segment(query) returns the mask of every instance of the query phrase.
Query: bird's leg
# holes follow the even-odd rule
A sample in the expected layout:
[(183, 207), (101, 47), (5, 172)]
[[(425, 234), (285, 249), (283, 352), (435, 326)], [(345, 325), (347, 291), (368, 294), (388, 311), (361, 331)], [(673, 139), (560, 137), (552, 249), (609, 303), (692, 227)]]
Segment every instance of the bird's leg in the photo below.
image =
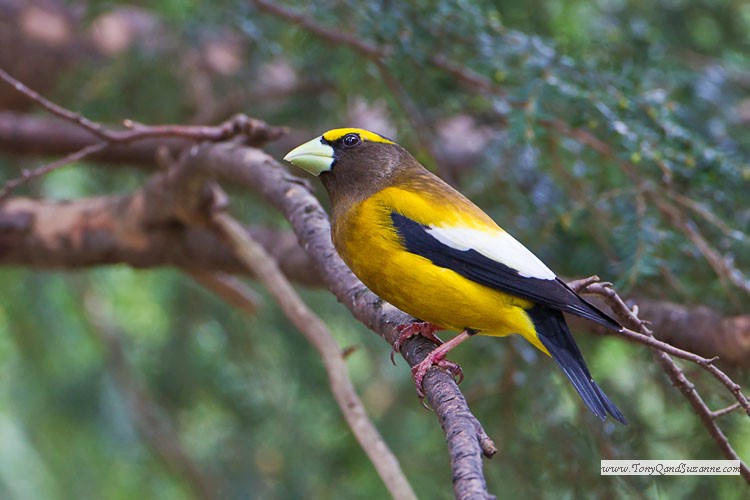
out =
[(428, 370), (434, 365), (436, 365), (449, 371), (453, 376), (457, 378), (459, 384), (463, 379), (463, 373), (461, 367), (457, 364), (444, 359), (447, 353), (458, 345), (479, 332), (468, 328), (455, 337), (439, 346), (428, 354), (426, 358), (412, 368), (412, 376), (416, 386), (417, 392), (420, 398), (424, 398), (423, 384), (423, 380)]
[(395, 365), (395, 354), (399, 352), (404, 343), (409, 339), (417, 335), (421, 335), (439, 346), (444, 343), (434, 333), (443, 329), (443, 328), (428, 322), (416, 321), (417, 322), (405, 323), (397, 326), (396, 329), (398, 336), (394, 342), (390, 357), (393, 364)]

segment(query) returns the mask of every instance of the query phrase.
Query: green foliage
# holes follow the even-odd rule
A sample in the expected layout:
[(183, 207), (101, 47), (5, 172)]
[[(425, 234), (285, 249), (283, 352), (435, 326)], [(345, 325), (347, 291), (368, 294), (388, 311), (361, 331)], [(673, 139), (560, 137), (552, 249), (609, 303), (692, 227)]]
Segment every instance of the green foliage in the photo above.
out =
[[(349, 33), (387, 53), (381, 70), (369, 58), (341, 44), (333, 45), (240, 1), (173, 0), (139, 5), (159, 15), (176, 42), (151, 52), (140, 48), (106, 62), (68, 71), (55, 92), (57, 101), (101, 121), (184, 122), (192, 118), (197, 106), (188, 96), (190, 74), (179, 63), (209, 35), (232, 27), (249, 42), (241, 70), (229, 76), (210, 75), (212, 100), (237, 89), (248, 93), (235, 110), (316, 133), (343, 124), (355, 99), (386, 106), (400, 142), (436, 169), (442, 164), (423, 145), (423, 136), (434, 139), (442, 120), (468, 115), (486, 140), (473, 162), (452, 171), (463, 190), (563, 276), (598, 275), (615, 282), (621, 291), (710, 305), (729, 314), (743, 310), (748, 295), (714, 271), (688, 235), (657, 204), (665, 200), (725, 258), (742, 282), (750, 265), (749, 228), (750, 137), (747, 133), (750, 11), (743, 1), (632, 0), (499, 2), (455, 0), (290, 2), (285, 4), (337, 34)], [(256, 318), (241, 315), (173, 270), (143, 271), (115, 267), (79, 273), (5, 271), (0, 277), (5, 299), (0, 306), (0, 498), (184, 498), (193, 495), (184, 478), (168, 469), (135, 427), (131, 403), (114, 378), (96, 316), (114, 329), (137, 381), (151, 394), (190, 458), (219, 481), (225, 498), (382, 498), (387, 493), (335, 407), (320, 360), (268, 298)], [(491, 491), (508, 498), (655, 497), (742, 498), (744, 484), (737, 478), (684, 477), (666, 478), (599, 476), (600, 458), (719, 459), (719, 452), (684, 399), (668, 383), (645, 349), (613, 339), (578, 337), (595, 377), (631, 420), (627, 428), (597, 422), (585, 409), (552, 363), (520, 340), (477, 339), (454, 353), (468, 375), (462, 389), (501, 452), (484, 466)], [(306, 291), (305, 298), (332, 328), (341, 346), (358, 346), (349, 359), (351, 374), (370, 412), (421, 498), (451, 498), (450, 471), (442, 434), (433, 416), (419, 407), (404, 362), (390, 366), (387, 346), (358, 323), (324, 291)], [(145, 178), (136, 171), (70, 166), (31, 190), (52, 199), (131, 191)], [(294, 69), (299, 89), (275, 100), (254, 93), (269, 64), (282, 61)], [(233, 209), (255, 223), (281, 227), (281, 218), (256, 200), (234, 193)], [(731, 414), (720, 423), (744, 460), (750, 459), (748, 420)], [(463, 84), (433, 61), (439, 55), (486, 81), (492, 92)], [(711, 380), (690, 373), (714, 409), (726, 405), (729, 398)], [(109, 9), (113, 2), (90, 2), (89, 19)], [(397, 92), (385, 81), (391, 75), (401, 88)], [(747, 374), (732, 374), (746, 386)]]

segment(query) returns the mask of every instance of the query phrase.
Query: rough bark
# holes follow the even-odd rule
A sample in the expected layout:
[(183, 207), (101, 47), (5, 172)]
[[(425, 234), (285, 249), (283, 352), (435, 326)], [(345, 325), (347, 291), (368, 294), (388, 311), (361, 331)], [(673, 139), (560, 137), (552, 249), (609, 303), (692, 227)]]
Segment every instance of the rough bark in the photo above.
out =
[[(246, 269), (238, 260), (226, 242), (209, 228), (183, 224), (173, 216), (148, 211), (147, 190), (139, 190), (131, 195), (89, 198), (66, 202), (43, 201), (20, 197), (10, 199), (0, 204), (0, 265), (11, 265), (42, 269), (79, 269), (112, 264), (125, 264), (138, 268), (172, 266), (193, 272), (206, 272), (245, 273)], [(274, 257), (284, 273), (298, 283), (310, 286), (321, 286), (321, 278), (297, 242), (297, 238), (291, 233), (251, 225), (248, 230), (253, 238), (262, 244)]]

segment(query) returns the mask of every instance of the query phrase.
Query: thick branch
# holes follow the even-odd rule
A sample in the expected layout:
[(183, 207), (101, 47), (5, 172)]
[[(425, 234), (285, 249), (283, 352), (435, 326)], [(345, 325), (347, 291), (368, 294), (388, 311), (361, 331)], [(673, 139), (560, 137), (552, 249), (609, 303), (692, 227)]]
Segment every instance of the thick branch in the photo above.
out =
[(722, 364), (745, 367), (750, 367), (750, 315), (722, 316), (708, 307), (697, 305), (684, 305), (663, 301), (652, 301), (636, 298), (628, 301), (630, 303), (637, 303), (640, 311), (640, 316), (648, 319), (657, 339), (707, 358), (718, 356)]
[[(102, 265), (124, 263), (137, 268), (161, 266), (176, 266), (192, 272), (246, 273), (246, 269), (238, 260), (229, 246), (210, 229), (181, 223), (173, 214), (151, 210), (153, 203), (148, 200), (157, 186), (152, 183), (132, 194), (80, 199), (68, 202), (43, 201), (26, 198), (12, 198), (0, 204), (0, 265), (19, 265), (48, 269), (73, 269)], [(259, 227), (249, 227), (250, 234), (273, 254), (285, 274), (299, 283), (314, 286), (322, 282), (292, 233)]]

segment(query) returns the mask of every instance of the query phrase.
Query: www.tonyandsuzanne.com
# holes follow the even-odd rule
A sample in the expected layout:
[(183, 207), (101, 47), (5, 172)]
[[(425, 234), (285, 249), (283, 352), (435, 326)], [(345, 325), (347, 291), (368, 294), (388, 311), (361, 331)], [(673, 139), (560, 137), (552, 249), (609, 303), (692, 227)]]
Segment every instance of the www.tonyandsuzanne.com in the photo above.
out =
[(739, 460), (601, 460), (601, 475), (740, 475), (740, 470)]

